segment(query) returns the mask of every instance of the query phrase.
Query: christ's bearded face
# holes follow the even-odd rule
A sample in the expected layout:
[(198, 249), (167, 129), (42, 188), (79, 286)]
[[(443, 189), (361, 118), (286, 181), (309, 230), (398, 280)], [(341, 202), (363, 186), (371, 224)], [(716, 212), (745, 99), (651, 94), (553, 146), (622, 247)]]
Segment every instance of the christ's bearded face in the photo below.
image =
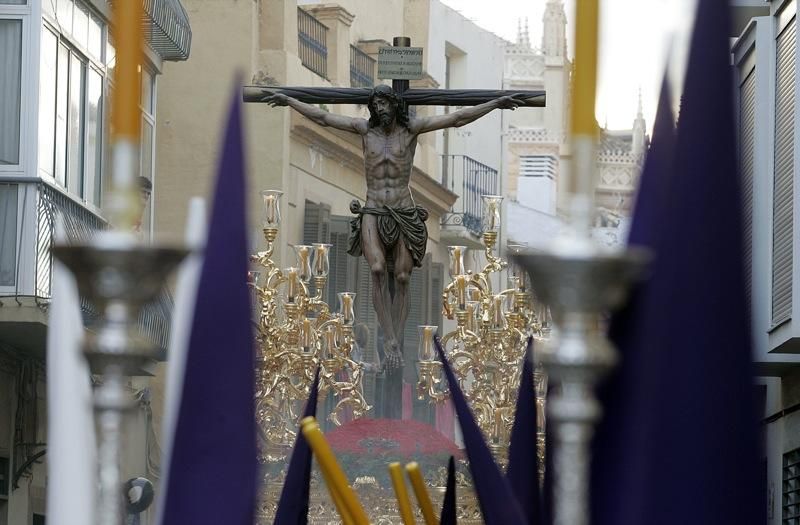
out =
[(374, 112), (377, 114), (381, 125), (386, 126), (390, 125), (395, 119), (397, 111), (396, 104), (390, 99), (378, 96), (372, 102)]

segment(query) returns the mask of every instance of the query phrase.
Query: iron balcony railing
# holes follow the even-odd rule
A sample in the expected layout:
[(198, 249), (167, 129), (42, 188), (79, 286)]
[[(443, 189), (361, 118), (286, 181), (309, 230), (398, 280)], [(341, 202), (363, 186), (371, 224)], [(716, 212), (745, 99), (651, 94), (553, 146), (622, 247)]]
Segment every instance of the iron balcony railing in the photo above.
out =
[(327, 58), (328, 54), (327, 43), (327, 36), (328, 28), (306, 11), (298, 7), (298, 53), (303, 65), (318, 75), (327, 79)]
[[(77, 243), (87, 241), (99, 231), (107, 228), (108, 224), (104, 219), (54, 186), (41, 180), (25, 181), (18, 179), (14, 181), (2, 180), (0, 184), (7, 186), (17, 186), (19, 192), (36, 192), (36, 214), (34, 218), (25, 207), (29, 199), (22, 199), (23, 204), (17, 215), (17, 221), (35, 220), (34, 234), (30, 237), (24, 236), (18, 243), (18, 251), (27, 250), (34, 252), (34, 260), (33, 289), (29, 288), (16, 279), (13, 290), (0, 294), (4, 297), (33, 297), (40, 308), (47, 308), (51, 297), (53, 258), (50, 250), (54, 241), (55, 225), (56, 217), (60, 215), (63, 219), (68, 243)], [(141, 332), (158, 346), (162, 356), (168, 345), (173, 301), (171, 294), (166, 289), (157, 300), (145, 306), (139, 320)], [(97, 314), (86, 300), (81, 297), (80, 304), (84, 321), (89, 328), (97, 320)], [(19, 267), (15, 271), (19, 276)]]
[(352, 45), (350, 47), (350, 81), (351, 87), (366, 87), (370, 88), (374, 87), (374, 79), (375, 65), (376, 61), (371, 57), (356, 47)]
[(442, 217), (442, 227), (462, 226), (477, 237), (482, 233), (483, 195), (496, 195), (499, 191), (499, 179), (497, 170), (479, 162), (467, 155), (443, 155), (443, 183), (449, 190), (460, 196), (451, 211)]

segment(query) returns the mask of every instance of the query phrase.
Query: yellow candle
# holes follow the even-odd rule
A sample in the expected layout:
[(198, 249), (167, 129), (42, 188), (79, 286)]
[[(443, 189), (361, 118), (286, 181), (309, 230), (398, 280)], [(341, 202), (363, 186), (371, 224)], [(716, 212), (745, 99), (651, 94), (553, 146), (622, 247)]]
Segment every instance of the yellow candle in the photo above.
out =
[(112, 119), (112, 132), (115, 139), (123, 138), (131, 140), (138, 144), (140, 139), (140, 120), (139, 99), (140, 93), (139, 68), (142, 63), (142, 3), (138, 1), (117, 1), (113, 4), (113, 32), (116, 49), (116, 60), (114, 84)]
[(599, 133), (595, 118), (595, 104), (597, 73), (598, 23), (599, 13), (599, 0), (577, 0), (576, 5), (574, 77), (572, 86), (573, 94), (571, 120), (571, 130), (574, 135), (586, 135), (594, 137)]
[(320, 469), (329, 494), (337, 511), (342, 519), (343, 525), (351, 525), (354, 523), (352, 518), (349, 514), (342, 498), (342, 496), (336, 489), (334, 484), (330, 478), (328, 473), (323, 469)]
[(398, 508), (404, 525), (415, 525), (415, 522), (412, 511), (410, 501), (406, 487), (400, 463), (394, 462), (389, 464), (390, 475), (394, 489), (398, 502)]
[(369, 525), (369, 521), (367, 516), (349, 485), (346, 477), (335, 458), (314, 417), (308, 417), (301, 421), (303, 434), (312, 450), (322, 470), (327, 473), (327, 477), (334, 489), (340, 496), (346, 510), (355, 525)]
[(415, 461), (406, 465), (406, 469), (413, 489), (422, 512), (426, 525), (438, 525), (438, 520), (434, 511), (429, 495), (427, 491), (419, 465)]

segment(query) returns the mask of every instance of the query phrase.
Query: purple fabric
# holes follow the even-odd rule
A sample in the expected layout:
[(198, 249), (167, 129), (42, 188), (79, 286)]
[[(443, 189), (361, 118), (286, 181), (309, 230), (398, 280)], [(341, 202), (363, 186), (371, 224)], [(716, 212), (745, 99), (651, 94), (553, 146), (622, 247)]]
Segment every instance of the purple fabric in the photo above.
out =
[(506, 479), (497, 466), (470, 409), (441, 346), (440, 340), (436, 336), (435, 345), (447, 379), (451, 397), (460, 425), (475, 489), (485, 525), (523, 525), (527, 523)]
[[(306, 525), (308, 516), (312, 459), (312, 451), (299, 428), (274, 519), (274, 525)], [(303, 414), (303, 418), (316, 415), (318, 398), (319, 375), (320, 371), (318, 366)]]
[(246, 281), (248, 265), (244, 160), (240, 110), (240, 96), (236, 90), (232, 97), (214, 195), (214, 201), (190, 338), (180, 411), (177, 419), (164, 514), (164, 525), (220, 525), (253, 525), (256, 502), (257, 482), (257, 460), (254, 400), (254, 356), (249, 293)]
[(533, 338), (529, 337), (527, 343), (514, 418), (514, 422), (510, 438), (509, 455), (506, 477), (517, 500), (530, 525), (542, 524), (537, 449), (537, 414), (536, 397), (533, 373)]
[[(644, 461), (630, 461), (646, 454), (645, 427), (641, 421), (647, 420), (650, 400), (639, 394), (652, 379), (642, 371), (648, 366), (654, 346), (645, 343), (647, 334), (643, 332), (644, 305), (651, 286), (645, 281), (632, 294), (627, 306), (613, 316), (609, 335), (620, 352), (620, 364), (599, 390), (599, 397), (604, 407), (604, 414), (594, 435), (591, 490), (592, 508), (598, 524), (633, 523), (641, 510), (635, 502), (642, 500), (641, 491), (648, 489), (642, 482)], [(655, 251), (658, 237), (663, 229), (660, 223), (668, 212), (669, 179), (673, 176), (676, 134), (669, 85), (665, 76), (662, 86), (653, 132), (653, 137), (640, 180), (639, 189), (628, 244), (642, 246)]]
[(457, 525), (456, 493), (455, 474), (455, 462), (453, 456), (450, 456), (448, 463), (446, 490), (443, 500), (440, 521), (440, 525)]
[[(655, 217), (638, 233), (649, 238), (655, 257), (649, 283), (639, 291), (634, 310), (615, 321), (615, 336), (624, 349), (622, 359), (635, 360), (635, 372), (616, 380), (630, 382), (623, 394), (607, 405), (609, 427), (615, 411), (623, 410), (616, 420), (625, 424), (612, 430), (619, 442), (620, 468), (612, 470), (597, 456), (594, 489), (604, 483), (616, 494), (614, 506), (599, 506), (600, 493), (595, 494), (593, 524), (646, 523), (653, 525), (765, 524), (765, 490), (760, 481), (760, 456), (751, 357), (750, 319), (745, 296), (740, 181), (737, 169), (732, 77), (729, 46), (730, 12), (728, 0), (699, 0), (681, 109), (674, 161), (660, 167), (670, 178), (662, 197), (640, 194), (640, 202), (656, 202)], [(642, 405), (626, 411), (624, 397), (640, 398)], [(613, 474), (627, 471), (627, 476), (615, 478)], [(640, 429), (628, 435), (633, 425)]]

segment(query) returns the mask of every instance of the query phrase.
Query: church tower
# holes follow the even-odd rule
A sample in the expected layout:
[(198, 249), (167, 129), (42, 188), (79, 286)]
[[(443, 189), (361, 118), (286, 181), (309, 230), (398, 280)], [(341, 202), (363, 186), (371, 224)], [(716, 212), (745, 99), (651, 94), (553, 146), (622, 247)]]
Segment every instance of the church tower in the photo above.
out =
[(543, 18), (543, 27), (542, 50), (543, 54), (548, 57), (566, 57), (566, 17), (563, 4), (561, 0), (548, 0), (546, 6)]
[(646, 144), (645, 145), (646, 125), (643, 115), (642, 100), (641, 89), (639, 89), (639, 93), (637, 115), (633, 123), (632, 136), (632, 152), (634, 156), (639, 157), (644, 152)]

